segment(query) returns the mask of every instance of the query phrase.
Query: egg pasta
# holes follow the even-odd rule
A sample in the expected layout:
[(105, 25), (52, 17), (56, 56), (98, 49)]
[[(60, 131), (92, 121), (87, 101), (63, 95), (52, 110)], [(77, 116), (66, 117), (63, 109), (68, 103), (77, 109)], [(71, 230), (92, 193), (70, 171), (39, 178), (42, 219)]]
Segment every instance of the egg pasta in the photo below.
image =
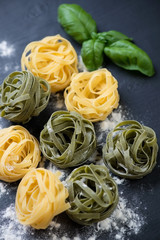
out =
[(7, 128), (1, 129), (0, 130), (0, 180), (2, 180), (8, 182), (12, 182), (16, 181), (20, 179), (29, 171), (34, 168), (36, 168), (41, 158), (40, 153), (39, 145), (38, 142), (35, 137), (32, 136), (24, 127), (16, 125), (17, 126), (11, 126)]
[(21, 64), (22, 70), (28, 69), (35, 75), (47, 80), (51, 87), (52, 92), (56, 92), (62, 90), (68, 86), (71, 80), (72, 73), (78, 73), (77, 66), (77, 56), (76, 52), (70, 42), (58, 34), (58, 35), (46, 37), (39, 41), (32, 42), (27, 45), (22, 55)]
[(98, 120), (103, 120), (111, 113), (113, 109), (118, 107), (119, 97), (117, 89), (118, 85), (117, 81), (107, 69), (101, 69), (91, 72), (84, 72), (73, 75), (71, 79), (71, 83), (69, 87), (67, 87), (64, 94), (66, 107), (70, 111), (76, 111), (80, 113), (84, 118), (88, 119), (93, 122), (100, 121)]
[(24, 177), (19, 184), (16, 196), (16, 211), (17, 217), (20, 222), (25, 225), (30, 225), (34, 228), (39, 229), (46, 229), (53, 218), (55, 216), (66, 210), (70, 207), (70, 204), (65, 202), (65, 201), (68, 196), (68, 192), (67, 190), (59, 179), (61, 174), (58, 170), (54, 175), (51, 171), (41, 168), (37, 168), (39, 169), (32, 170), (28, 173)]

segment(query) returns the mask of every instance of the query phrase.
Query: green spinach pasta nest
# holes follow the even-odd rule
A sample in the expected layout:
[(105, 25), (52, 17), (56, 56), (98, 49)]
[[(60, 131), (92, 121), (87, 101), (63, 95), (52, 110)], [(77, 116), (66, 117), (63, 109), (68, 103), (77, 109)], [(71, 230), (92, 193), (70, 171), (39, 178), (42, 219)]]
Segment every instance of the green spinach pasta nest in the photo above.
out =
[(74, 112), (62, 111), (55, 111), (51, 116), (44, 128), (41, 132), (40, 137), (40, 143), (41, 149), (45, 157), (51, 161), (57, 166), (61, 168), (64, 168), (76, 166), (83, 164), (88, 158), (92, 154), (96, 147), (96, 138), (93, 124), (88, 120), (84, 118), (78, 113)]
[(50, 95), (50, 85), (44, 80), (38, 77), (35, 77), (31, 72), (27, 71), (18, 71), (10, 74), (5, 78), (1, 86), (0, 87), (0, 109), (1, 117), (3, 117), (14, 122), (20, 123), (19, 122), (25, 123), (28, 122), (31, 118), (33, 116), (38, 116), (42, 110), (44, 110), (48, 103)]
[(126, 178), (132, 179), (136, 179), (141, 178), (146, 175), (152, 171), (156, 163), (157, 154), (158, 150), (157, 140), (155, 132), (150, 128), (146, 126), (142, 125), (138, 122), (133, 120), (127, 120), (129, 121), (124, 121), (120, 123), (108, 134), (106, 139), (106, 143), (103, 148), (104, 163), (109, 167), (111, 171), (119, 176)]
[(90, 165), (85, 165), (78, 168), (73, 171), (69, 176), (66, 181), (69, 194), (69, 200), (71, 208), (67, 210), (67, 215), (74, 221), (80, 224), (85, 225), (89, 225), (93, 223), (101, 221), (110, 216), (113, 211), (117, 205), (118, 201), (118, 189), (116, 184), (109, 174), (108, 169), (104, 166), (96, 165), (92, 164)]

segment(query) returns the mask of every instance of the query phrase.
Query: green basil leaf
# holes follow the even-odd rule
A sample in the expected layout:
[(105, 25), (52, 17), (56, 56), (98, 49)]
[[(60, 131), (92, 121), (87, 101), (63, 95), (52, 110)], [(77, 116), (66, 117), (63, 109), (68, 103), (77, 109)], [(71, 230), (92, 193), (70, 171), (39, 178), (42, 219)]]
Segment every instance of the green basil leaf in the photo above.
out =
[(139, 71), (145, 75), (150, 76), (152, 76), (154, 73), (154, 68), (151, 60), (147, 53), (138, 47), (134, 44), (126, 40), (120, 40), (116, 42), (115, 42), (110, 45), (105, 47), (104, 51), (107, 56), (117, 65), (125, 69), (130, 70), (135, 70)]
[(88, 70), (92, 71), (97, 69), (102, 66), (103, 60), (103, 53), (105, 45), (104, 43), (100, 42), (97, 40), (92, 39), (84, 42), (83, 42), (81, 51), (81, 55), (84, 63)]
[(79, 5), (75, 4), (61, 4), (58, 9), (58, 21), (62, 26), (66, 32), (74, 38), (77, 42), (81, 43), (91, 38), (91, 33), (93, 32), (97, 32), (96, 22), (93, 20), (92, 16), (82, 9)]
[(113, 30), (107, 32), (97, 33), (93, 32), (92, 34), (92, 38), (95, 39), (100, 40), (98, 41), (104, 42), (108, 44), (110, 44), (119, 40), (123, 40), (124, 39), (130, 41), (134, 40), (133, 39), (128, 37), (128, 36), (125, 35), (120, 32)]

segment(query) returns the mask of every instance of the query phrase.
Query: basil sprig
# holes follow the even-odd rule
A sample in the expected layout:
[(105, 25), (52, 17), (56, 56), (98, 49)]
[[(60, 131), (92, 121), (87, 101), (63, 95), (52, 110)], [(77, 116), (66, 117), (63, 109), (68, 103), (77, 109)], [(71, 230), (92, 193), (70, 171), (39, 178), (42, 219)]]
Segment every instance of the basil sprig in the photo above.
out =
[(99, 40), (90, 39), (92, 40), (90, 40), (83, 42), (81, 51), (81, 55), (84, 63), (88, 70), (92, 71), (96, 69), (97, 69), (102, 66), (103, 62), (104, 49), (105, 45), (102, 41), (101, 43)]
[(152, 76), (154, 73), (154, 68), (151, 60), (147, 53), (146, 53), (141, 49), (134, 44), (126, 40), (120, 40), (115, 42), (110, 45), (105, 47), (104, 50), (105, 54), (117, 65), (125, 69), (130, 70), (135, 70), (139, 71), (145, 75), (150, 76)]
[(58, 21), (62, 26), (66, 32), (74, 38), (78, 43), (82, 43), (82, 42), (91, 38), (91, 33), (93, 32), (97, 32), (97, 28), (96, 23), (93, 19), (92, 16), (82, 9), (79, 5), (75, 4), (61, 4), (58, 9)]
[(145, 75), (150, 77), (154, 75), (154, 68), (151, 60), (147, 53), (134, 44), (132, 43), (132, 39), (120, 32), (113, 30), (105, 32), (97, 33), (96, 23), (91, 16), (91, 15), (84, 11), (79, 5), (75, 4), (61, 4), (58, 9), (58, 19), (59, 23), (63, 26), (66, 32), (74, 38), (77, 42), (82, 43), (82, 47), (81, 54), (83, 61), (88, 70), (95, 70), (102, 66), (104, 58), (104, 53), (110, 59), (117, 65), (125, 69), (130, 70), (136, 70), (140, 72)]

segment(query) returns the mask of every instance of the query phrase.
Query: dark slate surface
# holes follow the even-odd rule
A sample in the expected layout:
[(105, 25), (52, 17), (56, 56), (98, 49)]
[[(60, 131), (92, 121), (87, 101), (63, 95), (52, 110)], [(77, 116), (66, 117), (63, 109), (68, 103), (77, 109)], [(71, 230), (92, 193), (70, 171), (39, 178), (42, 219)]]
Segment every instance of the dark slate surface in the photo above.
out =
[[(120, 0), (101, 0), (95, 1), (91, 0), (83, 1), (76, 1), (30, 0), (0, 0), (0, 42), (5, 40), (16, 48), (15, 54), (11, 57), (0, 57), (0, 83), (10, 72), (14, 71), (16, 65), (20, 70), (20, 61), (21, 55), (26, 45), (31, 41), (38, 40), (46, 36), (53, 35), (58, 33), (70, 40), (79, 55), (80, 51), (80, 46), (66, 34), (57, 21), (57, 9), (60, 3), (75, 3), (79, 4), (95, 18), (99, 31), (116, 30), (120, 31), (134, 39), (137, 45), (144, 49), (150, 55), (156, 70), (156, 74), (151, 78), (146, 77), (138, 73), (126, 71), (117, 67), (107, 60), (105, 65), (113, 74), (119, 82), (119, 90), (121, 98), (120, 103), (124, 109), (129, 109), (134, 119), (141, 121), (155, 130), (158, 138), (158, 142), (160, 146), (160, 99), (159, 95), (160, 89), (160, 65), (159, 63), (160, 49), (159, 45), (160, 41), (160, 29), (159, 25), (160, 21), (160, 1), (156, 0), (152, 1), (148, 0)], [(124, 239), (140, 240), (143, 239), (148, 240), (152, 239), (156, 240), (160, 240), (160, 209), (159, 205), (160, 199), (160, 163), (158, 154), (157, 164), (153, 172), (141, 180), (133, 181), (128, 181), (127, 185), (122, 188), (126, 199), (128, 199), (128, 204), (133, 202), (135, 207), (138, 206), (141, 212), (145, 217), (146, 223), (137, 236), (132, 234)], [(56, 109), (55, 105), (57, 97), (53, 96), (46, 110), (43, 111), (38, 118), (32, 119), (25, 127), (39, 139), (39, 133), (48, 119), (51, 113)], [(75, 234), (79, 232), (84, 239), (88, 239), (87, 236), (88, 228), (81, 227), (70, 221), (66, 215), (62, 214), (59, 218), (63, 226), (59, 236), (59, 240), (66, 232), (72, 239)], [(14, 202), (16, 191), (14, 187), (19, 183), (12, 184), (7, 184), (7, 188), (10, 189), (9, 196), (7, 195), (0, 199), (0, 212)], [(21, 239), (51, 239), (48, 234), (48, 230), (43, 231), (34, 231), (32, 236), (28, 231)], [(97, 233), (97, 239), (105, 239), (114, 240), (113, 236), (111, 237), (107, 232)], [(0, 118), (0, 123), (1, 127), (6, 127), (12, 124), (8, 121)], [(4, 71), (6, 63), (8, 66), (9, 71)], [(0, 218), (0, 225), (2, 221)]]

